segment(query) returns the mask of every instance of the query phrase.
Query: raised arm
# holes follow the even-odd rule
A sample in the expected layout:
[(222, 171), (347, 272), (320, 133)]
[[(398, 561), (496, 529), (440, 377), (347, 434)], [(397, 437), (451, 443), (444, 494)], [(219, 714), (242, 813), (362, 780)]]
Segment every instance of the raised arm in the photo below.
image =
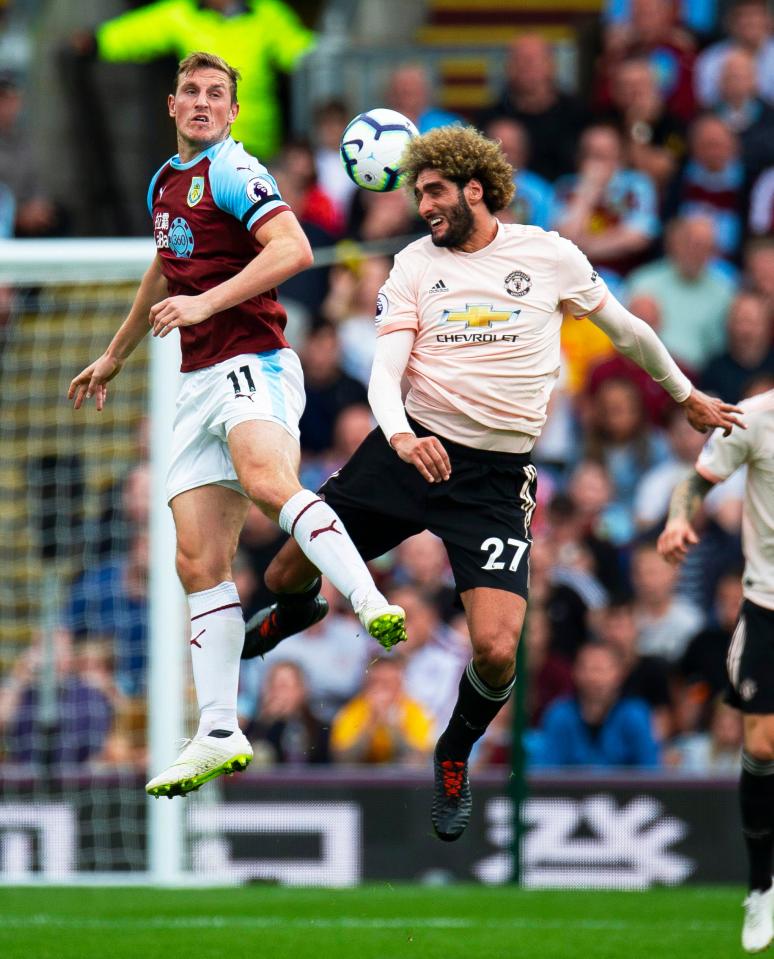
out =
[(710, 429), (720, 427), (728, 434), (735, 425), (744, 429), (742, 421), (732, 414), (741, 412), (738, 408), (715, 398), (710, 397), (693, 387), (650, 326), (630, 312), (612, 295), (608, 295), (601, 308), (589, 316), (590, 320), (607, 334), (618, 351), (632, 359), (669, 393), (675, 401), (683, 407), (690, 425), (699, 432), (706, 432)]
[(401, 459), (414, 465), (428, 482), (440, 482), (449, 478), (451, 470), (449, 458), (440, 441), (435, 437), (417, 438), (408, 422), (403, 403), (401, 385), (416, 335), (415, 330), (401, 329), (378, 337), (368, 392), (369, 401), (375, 418), (389, 443)]
[(142, 278), (129, 313), (104, 353), (73, 379), (68, 390), (68, 399), (74, 400), (74, 408), (79, 410), (85, 400), (95, 396), (96, 407), (99, 412), (104, 408), (107, 394), (107, 383), (119, 373), (125, 361), (148, 332), (151, 307), (167, 295), (167, 283), (162, 273), (160, 259), (156, 256)]

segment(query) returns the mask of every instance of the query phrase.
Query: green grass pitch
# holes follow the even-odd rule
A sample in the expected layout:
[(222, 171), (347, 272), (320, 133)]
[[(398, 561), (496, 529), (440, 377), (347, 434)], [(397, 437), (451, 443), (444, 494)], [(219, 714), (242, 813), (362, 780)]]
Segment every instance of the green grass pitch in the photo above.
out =
[(744, 955), (739, 944), (742, 890), (730, 887), (661, 889), (645, 892), (548, 892), (466, 886), (432, 887), (378, 884), (343, 891), (292, 889), (260, 885), (228, 889), (0, 887), (0, 955), (5, 959), (164, 959), (181, 956), (199, 959), (379, 959), (595, 959), (711, 959)]

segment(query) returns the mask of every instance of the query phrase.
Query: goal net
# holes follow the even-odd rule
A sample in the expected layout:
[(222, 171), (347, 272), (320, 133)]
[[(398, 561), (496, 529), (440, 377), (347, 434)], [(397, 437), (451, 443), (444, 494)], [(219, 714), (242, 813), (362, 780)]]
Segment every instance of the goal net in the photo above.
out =
[[(169, 758), (183, 729), (182, 702), (193, 704), (183, 687), (185, 630), (183, 599), (173, 572), (174, 538), (161, 490), (180, 352), (171, 336), (163, 344), (145, 339), (112, 385), (105, 410), (99, 414), (91, 403), (76, 413), (66, 395), (71, 378), (102, 352), (126, 314), (138, 282), (154, 251), (144, 240), (4, 243), (0, 252), (0, 373), (2, 385), (0, 428), (0, 554), (4, 576), (0, 580), (0, 880), (66, 880), (96, 873), (176, 875), (186, 864), (178, 801), (154, 812), (142, 791), (148, 769)], [(161, 662), (150, 654), (155, 644), (163, 651)]]

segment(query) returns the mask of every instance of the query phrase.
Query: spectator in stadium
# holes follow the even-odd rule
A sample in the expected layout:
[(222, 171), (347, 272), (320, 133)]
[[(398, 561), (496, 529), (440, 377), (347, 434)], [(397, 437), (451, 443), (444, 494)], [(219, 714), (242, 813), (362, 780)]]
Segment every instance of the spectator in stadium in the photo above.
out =
[(716, 249), (721, 256), (732, 261), (737, 257), (745, 225), (745, 169), (740, 157), (740, 146), (735, 134), (719, 116), (704, 113), (691, 124), (688, 136), (689, 148), (685, 163), (671, 185), (665, 211), (666, 217), (700, 215), (708, 216), (714, 223)]
[[(547, 510), (548, 527), (546, 533), (549, 537), (557, 559), (569, 555), (570, 551), (579, 548), (590, 555), (591, 567), (588, 574), (595, 582), (589, 584), (592, 594), (603, 591), (616, 595), (626, 589), (621, 574), (617, 550), (608, 541), (597, 536), (595, 531), (587, 524), (579, 506), (571, 495), (559, 492), (554, 494), (548, 503)], [(555, 575), (554, 582), (559, 582)]]
[(339, 413), (348, 406), (356, 404), (367, 404), (367, 391), (362, 383), (345, 373), (341, 367), (341, 349), (336, 329), (332, 324), (321, 322), (310, 331), (301, 351), (301, 360), (305, 378), (306, 406), (300, 421), (302, 451), (307, 454), (321, 454), (332, 447), (334, 426)]
[(112, 561), (126, 554), (136, 534), (147, 530), (150, 510), (150, 469), (148, 461), (149, 451), (147, 441), (147, 416), (138, 425), (135, 444), (135, 455), (139, 461), (122, 479), (111, 484), (101, 497), (101, 507), (97, 521), (87, 535), (87, 556), (90, 561)]
[(440, 126), (445, 126), (464, 122), (461, 117), (434, 105), (432, 101), (432, 87), (426, 67), (420, 63), (403, 65), (394, 70), (388, 80), (385, 99), (388, 107), (408, 117), (415, 125), (421, 134)]
[(170, 54), (181, 60), (195, 51), (206, 50), (223, 58), (241, 73), (240, 98), (242, 110), (232, 127), (234, 138), (242, 142), (248, 152), (264, 162), (274, 157), (280, 147), (282, 128), (276, 83), (277, 71), (291, 72), (314, 43), (314, 34), (305, 28), (290, 5), (280, 0), (158, 0), (101, 23), (93, 32), (79, 32), (72, 37), (72, 46), (83, 56), (95, 56), (106, 62), (146, 62)]
[(418, 234), (422, 228), (417, 220), (416, 213), (405, 191), (400, 189), (387, 193), (379, 193), (363, 190), (357, 190), (350, 212), (350, 218), (347, 228), (347, 235), (361, 241), (373, 241)]
[(429, 531), (424, 531), (403, 541), (396, 550), (395, 564), (392, 575), (396, 584), (410, 584), (421, 590), (435, 602), (443, 619), (448, 620), (454, 610), (459, 611), (459, 606), (455, 599), (456, 594), (452, 584), (452, 579), (447, 555), (441, 540)]
[(658, 741), (663, 743), (671, 736), (673, 728), (673, 705), (670, 687), (670, 664), (662, 657), (639, 653), (639, 636), (632, 601), (617, 599), (593, 616), (594, 630), (601, 641), (615, 647), (620, 654), (624, 677), (621, 689), (621, 696), (640, 699), (649, 705), (655, 734)]
[(550, 226), (554, 199), (554, 191), (552, 185), (543, 177), (529, 169), (529, 137), (524, 124), (517, 120), (505, 117), (494, 117), (488, 123), (485, 131), (487, 136), (499, 142), (502, 150), (514, 170), (513, 180), (516, 191), (508, 208), (499, 215), (503, 221), (533, 225), (548, 230)]
[(265, 657), (242, 663), (238, 714), (243, 722), (260, 713), (260, 692), (265, 672), (274, 662), (287, 661), (296, 663), (304, 675), (308, 690), (310, 707), (315, 717), (324, 723), (328, 723), (343, 704), (358, 692), (362, 685), (369, 653), (373, 652), (364, 639), (363, 630), (346, 609), (339, 604), (338, 595), (327, 580), (323, 580), (321, 592), (332, 611), (323, 621), (283, 642), (280, 649), (269, 651)]
[(774, 166), (769, 166), (757, 177), (751, 189), (748, 228), (750, 233), (757, 236), (774, 235)]
[(376, 332), (373, 318), (377, 295), (387, 278), (391, 265), (391, 259), (386, 256), (363, 257), (358, 255), (353, 255), (332, 269), (328, 293), (320, 308), (320, 312), (327, 320), (335, 325), (338, 331), (344, 371), (367, 386), (371, 371), (376, 341)]
[(316, 233), (314, 239), (325, 239), (329, 243), (343, 233), (345, 222), (337, 205), (320, 182), (316, 165), (315, 153), (308, 140), (297, 138), (285, 142), (276, 160), (273, 169), (281, 194), (304, 227), (315, 226), (322, 233)]
[[(717, 0), (674, 0), (674, 11), (676, 20), (680, 25), (703, 40), (713, 35), (717, 29), (719, 12)], [(604, 0), (602, 16), (605, 25), (629, 30), (632, 10), (632, 0)]]
[(109, 556), (104, 563), (88, 567), (74, 582), (65, 612), (65, 624), (76, 640), (100, 637), (110, 642), (116, 663), (116, 684), (121, 693), (130, 697), (140, 697), (145, 690), (147, 657), (148, 625), (148, 538), (147, 527), (134, 533), (127, 555)]
[(340, 144), (344, 129), (353, 116), (353, 112), (342, 99), (332, 98), (315, 105), (313, 112), (313, 132), (314, 158), (318, 179), (328, 195), (333, 201), (343, 222), (347, 222), (349, 210), (356, 187), (354, 183), (347, 174), (341, 159)]
[(50, 197), (45, 187), (46, 180), (35, 155), (29, 133), (24, 124), (23, 111), (24, 103), (19, 80), (12, 71), (4, 70), (0, 72), (0, 236), (43, 237), (59, 236), (66, 232), (67, 218), (64, 209)]
[[(668, 447), (661, 431), (648, 426), (644, 407), (638, 388), (628, 380), (610, 378), (601, 383), (592, 400), (586, 429), (584, 456), (604, 464), (613, 482), (613, 499), (628, 513), (630, 524), (633, 517), (634, 498), (637, 482), (643, 473), (668, 458)], [(630, 528), (628, 539), (634, 531)]]
[(758, 83), (755, 60), (750, 53), (742, 49), (733, 49), (726, 56), (722, 69), (720, 83), (720, 99), (714, 110), (738, 136), (741, 146), (741, 154), (748, 176), (753, 179), (765, 168), (774, 163), (774, 107), (761, 98)]
[(541, 767), (591, 766), (657, 767), (660, 763), (659, 749), (653, 734), (651, 714), (646, 703), (639, 699), (624, 696), (622, 692), (625, 670), (622, 658), (617, 648), (607, 643), (595, 641), (581, 647), (573, 668), (575, 695), (557, 701), (546, 710), (541, 726), (541, 735), (533, 757), (533, 765)]
[(557, 654), (551, 647), (551, 622), (544, 606), (530, 604), (529, 612), (525, 620), (524, 636), (527, 646), (526, 658), (528, 677), (525, 687), (527, 701), (526, 710), (527, 724), (529, 728), (537, 728), (540, 724), (545, 710), (557, 699), (569, 696), (574, 692), (571, 666), (566, 658)]
[(470, 639), (463, 615), (457, 615), (448, 626), (441, 621), (438, 608), (429, 595), (409, 584), (391, 591), (395, 601), (406, 610), (408, 639), (400, 650), (406, 658), (405, 689), (408, 696), (420, 704), (434, 719), (434, 737), (445, 728), (455, 704), (460, 673), (467, 663)]
[(517, 119), (526, 129), (529, 139), (530, 168), (548, 181), (553, 181), (561, 175), (570, 173), (574, 167), (576, 140), (589, 118), (586, 109), (578, 98), (562, 92), (557, 83), (554, 55), (549, 42), (538, 34), (527, 34), (515, 38), (509, 46), (506, 64), (506, 82), (498, 100), (482, 113), (477, 125), (483, 129), (495, 118)]
[(727, 324), (727, 341), (725, 350), (710, 361), (702, 373), (701, 388), (707, 392), (722, 396), (729, 402), (736, 403), (741, 399), (747, 383), (760, 374), (774, 374), (774, 345), (771, 307), (763, 297), (753, 292), (742, 291), (736, 296), (729, 309)]
[[(593, 366), (588, 372), (582, 403), (588, 403), (596, 394), (603, 383), (610, 379), (625, 379), (635, 386), (640, 394), (649, 424), (656, 426), (663, 426), (673, 405), (670, 397), (645, 373), (634, 361), (618, 352), (613, 353)], [(640, 294), (632, 297), (629, 302), (629, 311), (641, 318), (659, 334), (661, 327), (661, 309), (659, 303), (652, 295)], [(681, 362), (680, 368), (692, 381), (696, 380), (696, 373)]]
[(404, 689), (404, 665), (402, 659), (394, 655), (390, 658), (378, 658), (369, 665), (362, 691), (335, 715), (331, 729), (331, 749), (336, 762), (376, 764), (387, 763), (418, 763), (426, 761), (432, 748), (433, 719), (429, 713), (407, 695)]
[[(568, 483), (568, 492), (580, 515), (580, 520), (584, 529), (597, 539), (619, 546), (628, 542), (631, 522), (628, 511), (615, 501), (611, 476), (604, 463), (589, 459), (582, 459), (572, 470)], [(611, 593), (626, 592), (626, 589), (617, 589), (613, 587)]]
[(634, 589), (634, 610), (639, 639), (639, 652), (643, 655), (661, 656), (671, 663), (678, 663), (692, 637), (702, 628), (705, 618), (701, 610), (676, 592), (677, 571), (662, 560), (653, 541), (636, 544), (632, 553), (632, 578)]
[(741, 712), (726, 704), (719, 695), (713, 702), (711, 720), (708, 730), (684, 734), (675, 738), (665, 753), (665, 763), (686, 773), (715, 774), (738, 773), (741, 759), (743, 743), (743, 722)]
[(602, 273), (624, 274), (644, 258), (659, 233), (657, 196), (652, 179), (645, 173), (623, 167), (624, 153), (621, 135), (613, 125), (596, 123), (585, 130), (578, 141), (578, 173), (561, 177), (555, 184), (556, 202), (553, 225), (562, 235), (576, 243)]
[(725, 346), (725, 317), (735, 292), (735, 284), (724, 269), (712, 262), (716, 253), (713, 222), (708, 216), (693, 216), (676, 218), (667, 228), (665, 239), (666, 256), (638, 268), (628, 277), (628, 286), (631, 296), (646, 294), (657, 300), (661, 313), (660, 337), (677, 360), (698, 371)]
[(727, 36), (705, 48), (699, 55), (695, 64), (694, 83), (697, 98), (703, 107), (715, 107), (720, 99), (720, 79), (727, 55), (734, 49), (743, 48), (755, 58), (759, 88), (762, 96), (769, 101), (774, 100), (774, 32), (767, 0), (734, 0), (727, 12), (725, 26)]
[[(44, 641), (39, 637), (29, 645), (17, 659), (0, 688), (0, 738), (4, 743), (4, 751), (9, 761), (45, 767), (85, 762), (100, 758), (107, 742), (114, 718), (114, 705), (108, 692), (77, 673), (73, 646), (70, 633), (60, 630)], [(49, 716), (43, 706), (46, 683), (52, 684), (54, 712)]]
[(685, 152), (685, 123), (667, 109), (663, 95), (658, 85), (656, 71), (651, 61), (645, 57), (637, 57), (622, 61), (613, 68), (611, 90), (612, 108), (608, 117), (622, 132), (627, 166), (647, 174), (653, 181), (662, 197)]
[(254, 749), (255, 759), (260, 765), (262, 759), (267, 764), (320, 764), (329, 762), (329, 728), (315, 717), (309, 706), (309, 696), (302, 670), (296, 662), (280, 660), (272, 663), (265, 675), (260, 698), (260, 710), (257, 716), (244, 730)]
[(672, 0), (632, 0), (629, 22), (608, 26), (603, 37), (603, 52), (597, 63), (594, 99), (595, 108), (599, 111), (610, 109), (612, 81), (616, 67), (621, 61), (635, 57), (646, 57), (653, 65), (662, 95), (669, 110), (683, 121), (689, 121), (695, 110), (692, 74), (695, 57), (695, 42), (688, 32), (676, 24)]
[(705, 731), (710, 725), (713, 702), (725, 691), (728, 681), (726, 658), (732, 634), (737, 622), (743, 598), (741, 578), (741, 568), (733, 568), (719, 578), (716, 586), (711, 618), (704, 628), (693, 636), (677, 666), (676, 673), (680, 680), (680, 688), (677, 700), (678, 707), (679, 727), (682, 732)]
[(374, 424), (370, 408), (365, 404), (352, 404), (341, 410), (335, 419), (332, 447), (318, 456), (308, 456), (302, 457), (300, 476), (306, 487), (316, 489), (333, 473), (342, 467), (373, 428)]
[(763, 296), (774, 316), (774, 234), (766, 237), (757, 237), (749, 242), (745, 250), (743, 261), (744, 271), (744, 280), (746, 288)]

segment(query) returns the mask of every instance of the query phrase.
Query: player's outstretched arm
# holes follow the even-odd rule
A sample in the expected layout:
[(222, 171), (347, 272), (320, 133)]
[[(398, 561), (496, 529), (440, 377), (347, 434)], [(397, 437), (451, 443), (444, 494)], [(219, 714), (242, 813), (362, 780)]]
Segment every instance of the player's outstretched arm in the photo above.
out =
[(164, 337), (174, 328), (195, 325), (220, 312), (276, 287), (294, 275), (313, 265), (313, 254), (307, 238), (294, 214), (289, 211), (283, 211), (255, 230), (255, 237), (262, 249), (238, 274), (197, 296), (178, 295), (164, 299), (153, 306), (150, 319), (154, 336)]
[(714, 484), (703, 477), (694, 470), (688, 477), (676, 486), (671, 498), (667, 524), (658, 541), (658, 550), (661, 556), (671, 563), (678, 564), (684, 560), (687, 554), (689, 547), (698, 543), (699, 538), (693, 527), (692, 522), (699, 510), (705, 497)]
[(688, 421), (693, 428), (701, 432), (720, 427), (728, 435), (734, 426), (744, 429), (744, 424), (735, 414), (741, 413), (740, 409), (717, 398), (710, 397), (695, 388), (679, 368), (664, 345), (650, 326), (630, 312), (612, 295), (608, 295), (602, 307), (588, 317), (609, 336), (617, 350), (630, 358), (642, 368), (671, 395), (674, 400), (684, 408)]
[(74, 400), (74, 409), (80, 409), (84, 401), (94, 396), (97, 410), (102, 411), (107, 395), (107, 383), (119, 373), (125, 361), (148, 332), (148, 319), (152, 305), (167, 294), (167, 283), (161, 271), (160, 259), (156, 256), (144, 275), (139, 286), (129, 313), (103, 355), (90, 364), (73, 379), (68, 390), (68, 399)]
[(408, 422), (402, 398), (401, 385), (416, 335), (414, 330), (404, 329), (378, 336), (368, 391), (369, 402), (377, 422), (396, 454), (404, 461), (413, 464), (427, 482), (441, 482), (449, 478), (451, 470), (448, 454), (437, 437), (416, 437)]

